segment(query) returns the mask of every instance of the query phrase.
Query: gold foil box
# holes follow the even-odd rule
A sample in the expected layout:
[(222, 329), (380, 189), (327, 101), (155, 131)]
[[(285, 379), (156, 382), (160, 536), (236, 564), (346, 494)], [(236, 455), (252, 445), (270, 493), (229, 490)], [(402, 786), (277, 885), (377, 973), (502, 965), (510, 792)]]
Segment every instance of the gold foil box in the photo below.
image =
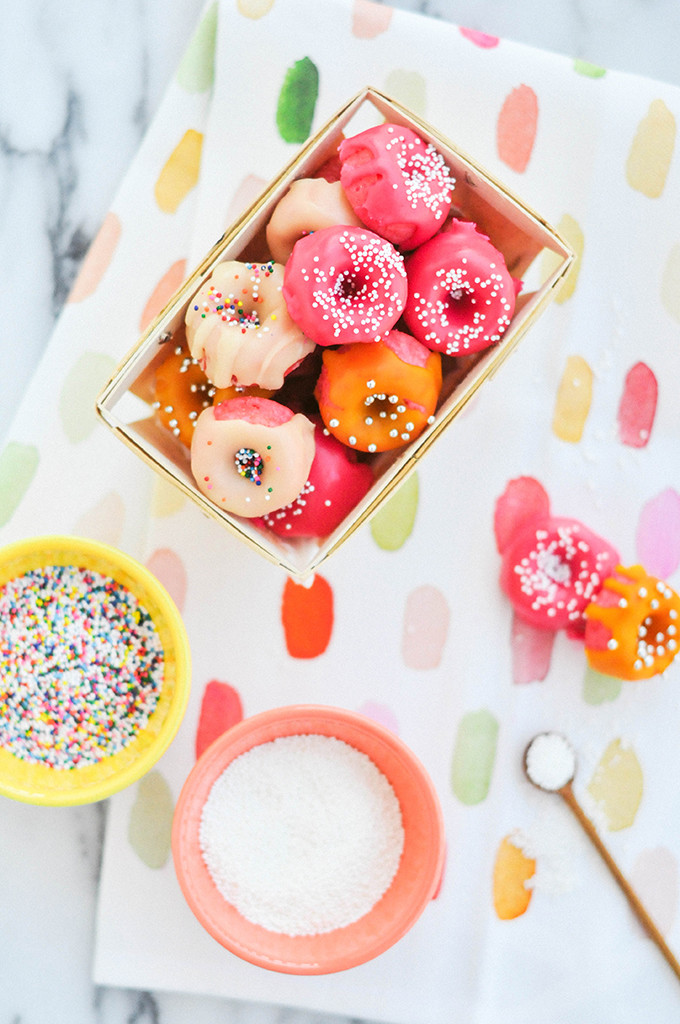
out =
[[(544, 219), (429, 124), (390, 97), (368, 86), (346, 103), (301, 150), (215, 244), (141, 336), (97, 398), (97, 411), (108, 427), (139, 456), (194, 501), (200, 509), (261, 554), (299, 579), (312, 573), (381, 507), (483, 383), (491, 378), (554, 295), (574, 259), (574, 252)], [(520, 293), (510, 326), (499, 343), (481, 353), (445, 362), (446, 367), (440, 403), (433, 423), (414, 441), (403, 448), (373, 457), (375, 481), (369, 492), (331, 535), (317, 539), (282, 539), (214, 506), (196, 487), (191, 473), (189, 451), (155, 420), (153, 384), (155, 370), (183, 335), (184, 316), (189, 302), (220, 261), (237, 259), (264, 262), (268, 259), (263, 231), (273, 209), (295, 179), (310, 176), (335, 153), (343, 138), (385, 121), (406, 125), (435, 146), (447, 162), (456, 181), (453, 201), (454, 213), (474, 222), (504, 256), (511, 275), (521, 279), (539, 256), (550, 252), (551, 273), (538, 287)]]

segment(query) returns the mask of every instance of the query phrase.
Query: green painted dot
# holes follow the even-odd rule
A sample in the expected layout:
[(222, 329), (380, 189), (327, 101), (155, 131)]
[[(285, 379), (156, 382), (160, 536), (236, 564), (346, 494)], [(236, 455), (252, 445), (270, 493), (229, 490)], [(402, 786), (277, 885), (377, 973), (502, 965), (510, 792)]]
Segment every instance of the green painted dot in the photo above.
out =
[(283, 140), (292, 143), (303, 143), (310, 134), (319, 87), (319, 75), (317, 67), (308, 57), (304, 57), (288, 68), (279, 94), (276, 115), (276, 124)]
[(161, 868), (167, 862), (171, 847), (171, 833), (174, 810), (174, 802), (167, 782), (159, 771), (152, 771), (142, 778), (138, 785), (136, 799), (131, 809), (128, 830), (128, 839), (132, 848), (145, 865), (153, 869)]
[(96, 397), (112, 375), (116, 365), (114, 360), (106, 354), (94, 352), (86, 352), (75, 362), (63, 381), (59, 404), (59, 411), (63, 429), (69, 441), (77, 443), (86, 439), (93, 431), (97, 423), (95, 407)]
[(622, 684), (621, 680), (598, 672), (587, 666), (583, 681), (582, 695), (585, 702), (591, 705), (597, 705), (617, 699), (621, 692)]
[(188, 92), (195, 93), (205, 92), (211, 88), (214, 80), (215, 53), (218, 12), (218, 4), (214, 3), (205, 13), (194, 33), (189, 43), (178, 68), (176, 77), (178, 84)]
[(371, 520), (370, 529), (374, 541), (382, 550), (395, 551), (402, 547), (410, 535), (414, 526), (418, 505), (419, 489), (417, 472), (413, 472), (384, 504)]
[(452, 763), (451, 782), (453, 793), (465, 805), (474, 805), (483, 801), (488, 794), (494, 767), (499, 727), (496, 719), (488, 710), (483, 709), (466, 713), (460, 720), (455, 743)]
[(35, 446), (22, 444), (15, 442), (9, 442), (0, 454), (0, 526), (4, 526), (9, 522), (29, 487), (37, 469), (39, 461), (39, 452)]
[(573, 66), (576, 72), (587, 77), (596, 78), (602, 78), (606, 73), (606, 69), (602, 67), (584, 60), (579, 59), (575, 59)]

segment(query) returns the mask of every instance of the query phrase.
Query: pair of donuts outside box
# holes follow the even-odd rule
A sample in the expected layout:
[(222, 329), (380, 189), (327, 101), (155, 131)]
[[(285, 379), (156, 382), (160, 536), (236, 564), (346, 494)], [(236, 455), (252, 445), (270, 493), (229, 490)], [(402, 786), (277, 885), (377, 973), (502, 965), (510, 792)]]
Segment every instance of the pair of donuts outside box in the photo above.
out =
[[(571, 250), (546, 221), (429, 124), (378, 90), (367, 87), (346, 103), (293, 158), (247, 211), (229, 228), (163, 308), (103, 388), (97, 400), (97, 410), (104, 423), (137, 454), (194, 501), (200, 509), (260, 553), (298, 578), (309, 575), (384, 503), (468, 401), (497, 370), (550, 301), (575, 257)], [(176, 348), (187, 347), (184, 320), (191, 306), (207, 302), (207, 310), (194, 310), (203, 322), (220, 314), (218, 295), (204, 296), (201, 291), (219, 266), (234, 261), (262, 268), (276, 258), (266, 240), (266, 230), (280, 201), (310, 179), (335, 187), (343, 173), (339, 152), (345, 145), (345, 155), (358, 145), (359, 159), (345, 157), (346, 174), (360, 180), (367, 167), (366, 153), (361, 154), (361, 131), (385, 123), (416, 134), (430, 150), (424, 165), (435, 176), (442, 174), (437, 155), (455, 180), (454, 197), (456, 218), (473, 223), (503, 257), (512, 280), (520, 280), (540, 255), (549, 252), (554, 268), (537, 287), (521, 291), (510, 322), (500, 341), (461, 360), (447, 358), (438, 405), (418, 437), (372, 457), (374, 484), (328, 536), (300, 539), (287, 530), (282, 537), (271, 528), (263, 531), (256, 517), (248, 520), (222, 510), (199, 489), (191, 469), (188, 447), (173, 432), (175, 427), (161, 421), (160, 408), (153, 409), (155, 379), (158, 368)], [(303, 352), (283, 358), (284, 390), (294, 394), (296, 377), (311, 357)], [(406, 264), (409, 259), (408, 219), (405, 213), (397, 218), (397, 234)], [(246, 307), (241, 315), (240, 329), (252, 335), (256, 317)], [(199, 363), (207, 358), (205, 347), (193, 340)], [(352, 223), (344, 227), (367, 234), (372, 229)], [(354, 344), (334, 337), (327, 355), (339, 344)], [(435, 231), (440, 231), (444, 213), (436, 218)], [(313, 229), (318, 235), (328, 228), (321, 224)], [(245, 459), (245, 472), (256, 470)]]

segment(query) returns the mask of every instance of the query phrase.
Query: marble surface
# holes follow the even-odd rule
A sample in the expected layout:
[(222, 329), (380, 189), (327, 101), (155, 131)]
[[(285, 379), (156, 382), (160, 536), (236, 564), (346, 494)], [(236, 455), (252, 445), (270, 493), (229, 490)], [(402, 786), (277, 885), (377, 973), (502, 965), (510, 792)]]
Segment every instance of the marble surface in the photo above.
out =
[[(4, 329), (0, 338), (4, 370), (0, 387), (0, 434), (4, 433), (48, 338), (81, 261), (138, 146), (203, 5), (201, 0), (132, 0), (49, 3), (44, 0), (5, 0), (0, 52), (0, 313)], [(0, 932), (3, 937), (0, 965), (0, 1024), (146, 1024), (229, 1022), (233, 1024), (303, 1024), (340, 1022), (341, 1018), (197, 997), (97, 988), (89, 982), (97, 881), (107, 805), (53, 811), (0, 800)], [(588, 5), (575, 0), (534, 0), (511, 5), (495, 0), (401, 0), (396, 4), (485, 31), (622, 70), (640, 73), (680, 84), (676, 45), (680, 34), (680, 8), (675, 0), (598, 0)]]

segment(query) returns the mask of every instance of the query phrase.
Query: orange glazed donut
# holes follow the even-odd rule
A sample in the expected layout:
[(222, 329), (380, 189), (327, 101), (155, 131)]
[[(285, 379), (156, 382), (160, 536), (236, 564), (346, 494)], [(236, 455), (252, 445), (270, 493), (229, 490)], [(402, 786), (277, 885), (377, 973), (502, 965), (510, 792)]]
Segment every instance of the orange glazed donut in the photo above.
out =
[(218, 265), (189, 305), (186, 315), (187, 340), (192, 356), (197, 359), (208, 377), (219, 389), (233, 385), (256, 385), (269, 390), (277, 390), (282, 386), (285, 375), (313, 350), (314, 345), (291, 319), (282, 295), (283, 267), (273, 262), (262, 264), (227, 261)]
[(283, 294), (290, 314), (306, 335), (322, 346), (373, 341), (391, 329), (399, 318), (406, 302), (407, 284), (403, 258), (390, 243), (367, 229), (344, 226), (323, 228), (300, 239), (296, 244), (285, 268)]
[(357, 344), (324, 351), (322, 369), (315, 392), (321, 416), (328, 431), (345, 444), (360, 451), (379, 452), (397, 448), (415, 439), (432, 420), (442, 384), (441, 358), (411, 337), (399, 331), (391, 331), (382, 340), (369, 344)]
[(191, 468), (199, 490), (213, 503), (224, 510), (248, 518), (261, 516), (293, 502), (306, 483), (314, 456), (314, 425), (305, 415), (294, 413), (283, 405), (269, 399), (248, 397), (232, 399), (204, 410), (197, 420), (191, 447)]
[(292, 253), (295, 243), (303, 236), (320, 229), (337, 225), (357, 226), (361, 223), (352, 208), (339, 181), (331, 182), (322, 177), (302, 179), (293, 182), (288, 191), (278, 203), (266, 227), (266, 238), (272, 258), (284, 265)]
[(172, 433), (185, 445), (190, 448), (195, 423), (201, 411), (212, 404), (214, 388), (206, 378), (197, 361), (192, 358), (183, 346), (177, 346), (159, 366), (156, 371), (154, 384), (155, 400), (153, 404), (157, 421)]
[(648, 575), (641, 565), (626, 568), (618, 567), (604, 582), (601, 590), (585, 610), (586, 625), (585, 632), (586, 655), (590, 666), (601, 673), (627, 680), (649, 678), (664, 671), (674, 659), (678, 650), (678, 629), (680, 614), (680, 597), (664, 581)]

